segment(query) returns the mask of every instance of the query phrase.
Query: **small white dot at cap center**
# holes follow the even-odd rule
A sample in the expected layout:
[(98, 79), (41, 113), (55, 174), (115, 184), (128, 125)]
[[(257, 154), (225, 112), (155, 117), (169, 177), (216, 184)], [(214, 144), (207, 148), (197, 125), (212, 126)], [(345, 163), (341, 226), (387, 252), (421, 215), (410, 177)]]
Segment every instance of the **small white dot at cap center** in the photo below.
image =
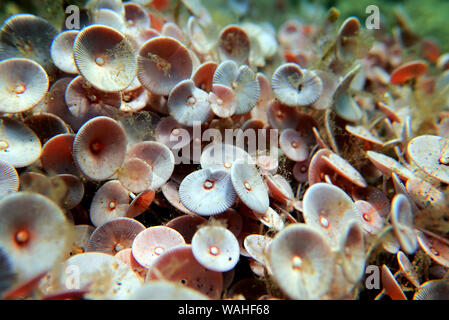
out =
[(105, 60), (101, 57), (97, 57), (95, 60), (95, 63), (99, 66), (103, 66), (105, 64)]
[(154, 253), (159, 256), (160, 255), (164, 252), (164, 249), (161, 247), (157, 247), (154, 249)]
[(116, 208), (116, 202), (117, 201), (113, 200), (109, 202), (109, 209), (112, 210)]
[(14, 93), (17, 94), (23, 94), (26, 90), (26, 86), (23, 84), (17, 84), (15, 88), (14, 89)]
[(302, 264), (302, 259), (298, 256), (294, 256), (292, 259), (292, 266), (294, 269), (298, 269), (301, 268)]
[(329, 223), (328, 219), (322, 216), (321, 216), (319, 220), (320, 223), (322, 227), (326, 228), (329, 227)]
[(118, 252), (124, 249), (124, 248), (120, 243), (116, 243), (114, 247), (114, 249), (117, 253)]
[(187, 103), (189, 106), (193, 106), (196, 102), (196, 101), (195, 97), (192, 96), (187, 99)]
[(2, 140), (0, 140), (0, 151), (6, 151), (8, 149), (9, 145), (6, 141)]
[(209, 253), (214, 256), (220, 255), (219, 254), (220, 251), (219, 248), (215, 246), (212, 246), (211, 248), (210, 246)]
[(213, 188), (214, 187), (214, 183), (212, 181), (208, 180), (206, 180), (203, 185), (204, 189), (209, 190)]
[(252, 189), (251, 184), (247, 181), (244, 182), (244, 187), (249, 191), (253, 190)]

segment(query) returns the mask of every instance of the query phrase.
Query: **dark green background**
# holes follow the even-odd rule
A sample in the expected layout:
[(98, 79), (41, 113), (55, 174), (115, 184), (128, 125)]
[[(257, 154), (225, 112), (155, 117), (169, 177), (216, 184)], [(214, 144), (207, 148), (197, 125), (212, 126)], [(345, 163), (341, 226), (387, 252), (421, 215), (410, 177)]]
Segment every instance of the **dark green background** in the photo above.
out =
[[(249, 0), (252, 6), (247, 19), (252, 20), (267, 20), (278, 26), (289, 17), (298, 16), (306, 22), (312, 22), (323, 17), (328, 9), (333, 6), (340, 10), (342, 19), (353, 15), (358, 17), (362, 20), (366, 17), (365, 8), (369, 5), (373, 4), (379, 7), (386, 28), (390, 29), (394, 26), (393, 9), (400, 9), (409, 17), (411, 29), (419, 35), (432, 38), (438, 42), (444, 52), (449, 52), (449, 28), (448, 24), (449, 6), (449, 1), (445, 0), (345, 0), (312, 0), (308, 1), (298, 0)], [(81, 6), (86, 2), (82, 0), (0, 0), (0, 16), (1, 22), (13, 13), (24, 12), (37, 14), (49, 20), (57, 26), (61, 24), (64, 18), (63, 9), (67, 4), (76, 4)], [(202, 0), (203, 4), (209, 8), (217, 22), (222, 24), (236, 18), (226, 9), (228, 0)], [(315, 9), (311, 9), (307, 4), (316, 4)]]

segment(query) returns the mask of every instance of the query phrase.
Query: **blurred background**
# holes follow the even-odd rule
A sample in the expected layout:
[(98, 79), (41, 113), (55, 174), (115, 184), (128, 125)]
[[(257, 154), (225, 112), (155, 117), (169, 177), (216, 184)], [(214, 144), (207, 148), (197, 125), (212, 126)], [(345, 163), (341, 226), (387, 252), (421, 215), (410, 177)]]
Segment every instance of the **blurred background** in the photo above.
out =
[[(390, 30), (398, 23), (395, 17), (398, 12), (406, 19), (411, 31), (421, 36), (435, 40), (440, 46), (443, 52), (449, 52), (449, 28), (447, 18), (449, 11), (449, 1), (444, 0), (318, 0), (204, 0), (201, 2), (209, 9), (217, 24), (223, 25), (244, 20), (257, 21), (270, 21), (276, 28), (289, 18), (298, 17), (305, 23), (311, 23), (325, 17), (330, 8), (334, 7), (339, 10), (341, 20), (351, 16), (357, 16), (362, 22), (368, 16), (365, 12), (367, 5), (377, 5), (380, 10), (382, 27)], [(12, 14), (22, 12), (33, 13), (45, 18), (50, 21), (56, 26), (61, 25), (64, 20), (64, 8), (73, 3), (83, 8), (87, 0), (0, 0), (0, 20), (2, 21)], [(161, 2), (169, 1), (172, 8), (179, 0), (165, 0)]]

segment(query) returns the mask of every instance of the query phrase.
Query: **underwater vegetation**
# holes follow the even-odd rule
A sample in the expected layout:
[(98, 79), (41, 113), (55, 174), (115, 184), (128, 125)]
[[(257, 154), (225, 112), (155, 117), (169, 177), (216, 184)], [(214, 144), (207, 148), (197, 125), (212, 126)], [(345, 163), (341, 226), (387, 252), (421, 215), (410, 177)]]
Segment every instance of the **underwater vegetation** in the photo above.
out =
[[(379, 1), (382, 12), (378, 29), (367, 28), (364, 0), (350, 7), (347, 1), (308, 2), (231, 0), (227, 1), (170, 0), (93, 0), (85, 1), (31, 1), (5, 2), (0, 30), (0, 298), (40, 300), (77, 299), (230, 299), (234, 300), (301, 299), (416, 299), (449, 299), (449, 52), (443, 40), (449, 31), (437, 16), (438, 28), (426, 21), (433, 12), (423, 8), (419, 20), (414, 2)], [(429, 5), (444, 7), (448, 4), (429, 0)]]

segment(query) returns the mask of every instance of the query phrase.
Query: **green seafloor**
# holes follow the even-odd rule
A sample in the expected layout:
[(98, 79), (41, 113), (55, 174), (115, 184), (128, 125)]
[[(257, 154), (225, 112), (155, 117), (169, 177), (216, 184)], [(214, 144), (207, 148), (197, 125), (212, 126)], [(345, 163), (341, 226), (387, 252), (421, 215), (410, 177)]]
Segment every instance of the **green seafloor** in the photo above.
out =
[[(310, 0), (249, 0), (245, 1), (239, 0), (208, 0), (203, 3), (210, 11), (216, 23), (224, 26), (229, 23), (245, 20), (252, 21), (269, 21), (275, 26), (279, 26), (290, 17), (299, 17), (306, 22), (318, 21), (317, 17), (326, 15), (329, 8), (334, 7), (340, 11), (340, 17), (356, 16), (361, 20), (367, 17), (365, 10), (370, 5), (378, 5), (382, 21), (386, 28), (393, 29), (398, 23), (398, 15), (405, 17), (408, 25), (415, 34), (434, 40), (439, 44), (443, 52), (449, 51), (449, 27), (447, 23), (447, 16), (449, 12), (449, 1), (445, 0)], [(56, 26), (62, 25), (64, 18), (64, 8), (73, 4), (82, 7), (87, 2), (83, 0), (0, 0), (0, 22), (15, 13), (32, 13), (40, 16), (51, 22)], [(230, 6), (228, 2), (244, 2), (249, 4), (249, 11), (242, 17)], [(170, 1), (172, 6), (176, 5), (176, 1)]]

